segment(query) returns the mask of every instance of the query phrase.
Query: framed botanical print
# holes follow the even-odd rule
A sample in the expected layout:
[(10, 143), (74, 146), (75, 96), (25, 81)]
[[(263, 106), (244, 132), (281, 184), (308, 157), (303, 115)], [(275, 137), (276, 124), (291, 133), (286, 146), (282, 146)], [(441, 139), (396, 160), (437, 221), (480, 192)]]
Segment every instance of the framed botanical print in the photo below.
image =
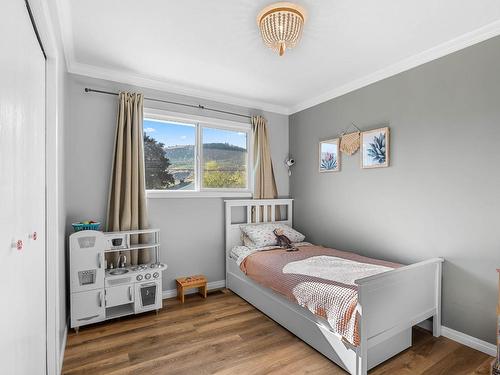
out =
[(361, 168), (374, 168), (389, 167), (389, 128), (387, 127), (377, 129), (361, 132)]
[(328, 172), (336, 172), (340, 170), (339, 147), (339, 138), (337, 138), (319, 142), (319, 173)]

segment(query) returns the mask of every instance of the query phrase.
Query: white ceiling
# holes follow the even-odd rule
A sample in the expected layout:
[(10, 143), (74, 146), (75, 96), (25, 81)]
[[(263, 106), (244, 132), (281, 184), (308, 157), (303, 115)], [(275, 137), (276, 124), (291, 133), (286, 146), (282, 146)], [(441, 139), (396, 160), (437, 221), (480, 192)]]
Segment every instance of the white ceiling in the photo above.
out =
[(119, 81), (284, 113), (292, 113), (496, 35), (500, 34), (500, 0), (302, 0), (296, 1), (307, 9), (308, 17), (302, 40), (296, 49), (289, 51), (281, 58), (263, 45), (256, 24), (256, 15), (270, 0), (142, 0), (58, 0), (61, 29), (69, 72)]

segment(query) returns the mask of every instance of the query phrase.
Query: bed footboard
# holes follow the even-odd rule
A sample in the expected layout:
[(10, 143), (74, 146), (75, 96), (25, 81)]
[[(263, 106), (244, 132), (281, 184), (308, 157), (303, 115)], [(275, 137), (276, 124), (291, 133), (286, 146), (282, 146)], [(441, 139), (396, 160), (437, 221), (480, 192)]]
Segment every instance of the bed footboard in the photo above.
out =
[(361, 351), (358, 361), (359, 374), (366, 374), (368, 367), (367, 356), (369, 349), (406, 330), (426, 319), (433, 317), (433, 336), (441, 336), (441, 286), (442, 258), (434, 258), (390, 271), (354, 281), (358, 286), (358, 300), (360, 315), (360, 332), (361, 342), (360, 347)]

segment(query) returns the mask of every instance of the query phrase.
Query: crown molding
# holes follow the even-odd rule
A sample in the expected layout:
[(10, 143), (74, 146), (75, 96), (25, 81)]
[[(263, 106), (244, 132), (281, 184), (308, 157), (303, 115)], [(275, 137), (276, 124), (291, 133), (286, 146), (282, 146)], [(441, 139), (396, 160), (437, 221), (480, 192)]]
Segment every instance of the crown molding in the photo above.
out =
[(73, 32), (71, 22), (71, 11), (68, 0), (55, 0), (63, 44), (67, 71), (70, 73), (127, 84), (169, 92), (169, 93), (189, 96), (197, 98), (219, 102), (226, 104), (245, 107), (251, 109), (266, 111), (280, 114), (289, 115), (290, 111), (288, 107), (240, 97), (234, 95), (219, 93), (213, 91), (194, 88), (172, 83), (158, 77), (149, 77), (144, 75), (127, 72), (122, 70), (110, 69), (77, 62), (75, 57)]
[(69, 2), (65, 0), (55, 0), (54, 5), (58, 20), (58, 24), (60, 33), (60, 37), (62, 41), (62, 48), (65, 60), (66, 66), (66, 70), (69, 71), (70, 65), (74, 60), (73, 31), (71, 23), (71, 12), (69, 8)]
[(417, 54), (359, 79), (357, 79), (337, 88), (333, 89), (315, 97), (301, 102), (295, 105), (290, 108), (290, 114), (296, 113), (335, 98), (382, 80), (419, 66), (486, 40), (496, 36), (500, 35), (500, 20), (489, 24), (425, 51)]
[(75, 57), (73, 32), (71, 24), (71, 11), (67, 0), (55, 0), (67, 69), (70, 73), (164, 91), (175, 94), (191, 96), (196, 98), (220, 102), (227, 104), (288, 115), (293, 114), (367, 86), (463, 49), (491, 38), (500, 35), (500, 20), (496, 21), (446, 42), (393, 64), (387, 67), (314, 97), (290, 106), (278, 105), (217, 92), (175, 84), (158, 77), (152, 77), (113, 69), (109, 69), (77, 62)]
[(177, 84), (173, 84), (165, 80), (157, 78), (152, 78), (139, 74), (131, 73), (114, 69), (108, 69), (91, 65), (78, 63), (69, 59), (68, 72), (70, 73), (132, 85), (152, 89), (159, 90), (174, 94), (190, 96), (199, 99), (203, 99), (222, 103), (232, 105), (244, 107), (251, 109), (266, 111), (286, 115), (290, 114), (289, 108), (282, 106), (255, 100), (240, 98), (233, 95), (218, 93), (207, 90), (192, 88)]

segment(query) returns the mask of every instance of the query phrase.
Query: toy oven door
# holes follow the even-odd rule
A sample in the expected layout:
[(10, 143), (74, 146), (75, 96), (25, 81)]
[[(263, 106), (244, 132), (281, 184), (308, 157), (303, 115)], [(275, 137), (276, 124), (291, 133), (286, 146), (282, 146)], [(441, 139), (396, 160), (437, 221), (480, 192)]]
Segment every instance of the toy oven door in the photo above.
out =
[(159, 309), (161, 308), (162, 298), (161, 283), (157, 280), (143, 283), (137, 283), (135, 292), (135, 312), (141, 312)]

